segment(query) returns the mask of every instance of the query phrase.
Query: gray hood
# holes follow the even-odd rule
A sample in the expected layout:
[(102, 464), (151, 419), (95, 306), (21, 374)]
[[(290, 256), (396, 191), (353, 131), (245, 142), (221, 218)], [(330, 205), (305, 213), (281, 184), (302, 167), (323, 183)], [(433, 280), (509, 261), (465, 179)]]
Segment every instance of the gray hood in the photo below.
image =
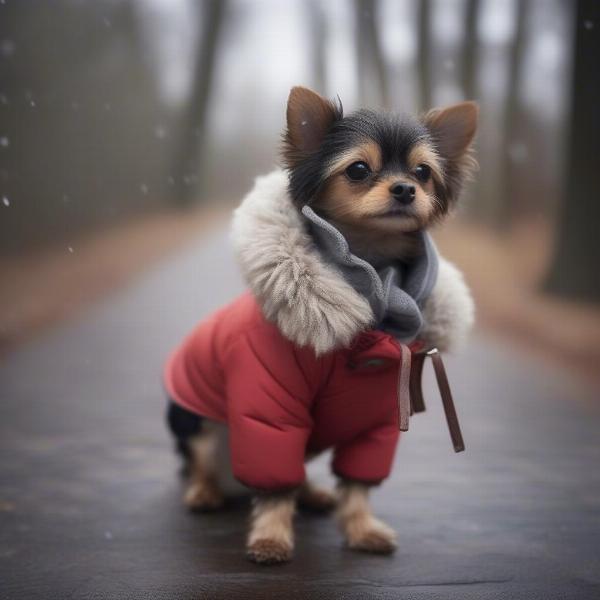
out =
[(438, 255), (432, 240), (426, 232), (419, 232), (420, 252), (410, 263), (401, 262), (376, 270), (371, 264), (355, 255), (351, 252), (347, 241), (337, 228), (314, 212), (307, 204), (301, 211), (306, 220), (308, 228), (325, 261), (336, 267), (343, 275), (346, 281), (360, 294), (367, 299), (374, 315), (376, 327), (389, 333), (402, 342), (408, 343), (415, 339), (423, 326), (424, 319), (421, 311), (436, 282), (438, 270)]

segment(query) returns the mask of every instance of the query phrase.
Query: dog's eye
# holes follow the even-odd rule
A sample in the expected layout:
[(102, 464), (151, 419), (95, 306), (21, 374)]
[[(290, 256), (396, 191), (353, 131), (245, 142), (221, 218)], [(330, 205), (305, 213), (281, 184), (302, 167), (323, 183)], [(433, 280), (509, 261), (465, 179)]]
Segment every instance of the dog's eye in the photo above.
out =
[(369, 166), (365, 162), (359, 161), (351, 164), (346, 170), (346, 174), (350, 180), (355, 181), (364, 181), (371, 173)]
[(428, 165), (424, 164), (419, 164), (414, 171), (415, 177), (422, 183), (426, 183), (430, 179), (431, 173), (431, 169)]

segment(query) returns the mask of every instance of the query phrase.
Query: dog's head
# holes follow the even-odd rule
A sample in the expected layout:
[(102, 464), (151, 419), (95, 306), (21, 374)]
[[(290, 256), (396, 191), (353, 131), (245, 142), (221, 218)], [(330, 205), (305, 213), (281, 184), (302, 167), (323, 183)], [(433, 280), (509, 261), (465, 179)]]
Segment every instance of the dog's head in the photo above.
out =
[(474, 102), (464, 102), (441, 109), (432, 110), (420, 118), (392, 115), (363, 109), (344, 117), (340, 100), (333, 102), (306, 88), (295, 87), (291, 90), (287, 107), (287, 127), (284, 133), (283, 159), (290, 176), (290, 192), (298, 207), (309, 203), (314, 209), (340, 225), (375, 233), (410, 232), (425, 228), (443, 217), (457, 201), (463, 184), (476, 165), (471, 155), (471, 147), (477, 125), (478, 108)]

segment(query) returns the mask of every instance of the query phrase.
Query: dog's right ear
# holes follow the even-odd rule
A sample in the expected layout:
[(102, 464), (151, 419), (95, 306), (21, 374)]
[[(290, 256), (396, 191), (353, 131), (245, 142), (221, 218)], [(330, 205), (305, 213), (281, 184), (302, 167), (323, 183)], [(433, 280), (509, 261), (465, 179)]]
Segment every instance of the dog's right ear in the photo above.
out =
[(443, 108), (430, 110), (424, 117), (424, 122), (431, 134), (438, 151), (445, 160), (458, 160), (468, 152), (476, 132), (479, 110), (477, 103), (470, 101), (466, 101)]
[(314, 151), (319, 148), (325, 135), (335, 121), (341, 119), (343, 115), (341, 103), (338, 98), (337, 104), (328, 100), (308, 88), (298, 86), (292, 88), (288, 99), (287, 110), (287, 127), (283, 137), (283, 156), (285, 164), (288, 168), (292, 168)]

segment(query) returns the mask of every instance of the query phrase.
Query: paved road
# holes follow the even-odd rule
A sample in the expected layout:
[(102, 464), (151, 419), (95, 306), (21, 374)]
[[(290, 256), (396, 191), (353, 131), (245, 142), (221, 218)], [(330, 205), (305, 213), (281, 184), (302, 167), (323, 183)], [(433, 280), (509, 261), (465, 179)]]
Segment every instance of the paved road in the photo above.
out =
[[(234, 501), (225, 512), (211, 516), (187, 514), (180, 505), (181, 486), (162, 420), (163, 400), (159, 380), (161, 360), (193, 322), (241, 290), (224, 235), (215, 233), (69, 324), (60, 327), (6, 359), (0, 367), (0, 598), (130, 598), (157, 599), (218, 598), (335, 598), (486, 599), (499, 598), (580, 599), (600, 598), (600, 405), (594, 395), (568, 376), (479, 336), (465, 355), (448, 361), (468, 449), (463, 455), (453, 455), (431, 379), (427, 381), (428, 412), (415, 418), (400, 447), (393, 477), (375, 496), (376, 511), (399, 530), (399, 551), (392, 557), (363, 556), (344, 549), (333, 523), (328, 518), (300, 515), (297, 522), (298, 544), (294, 563), (265, 569), (249, 563), (242, 554), (248, 500)], [(317, 478), (327, 478), (325, 458), (314, 466)]]

